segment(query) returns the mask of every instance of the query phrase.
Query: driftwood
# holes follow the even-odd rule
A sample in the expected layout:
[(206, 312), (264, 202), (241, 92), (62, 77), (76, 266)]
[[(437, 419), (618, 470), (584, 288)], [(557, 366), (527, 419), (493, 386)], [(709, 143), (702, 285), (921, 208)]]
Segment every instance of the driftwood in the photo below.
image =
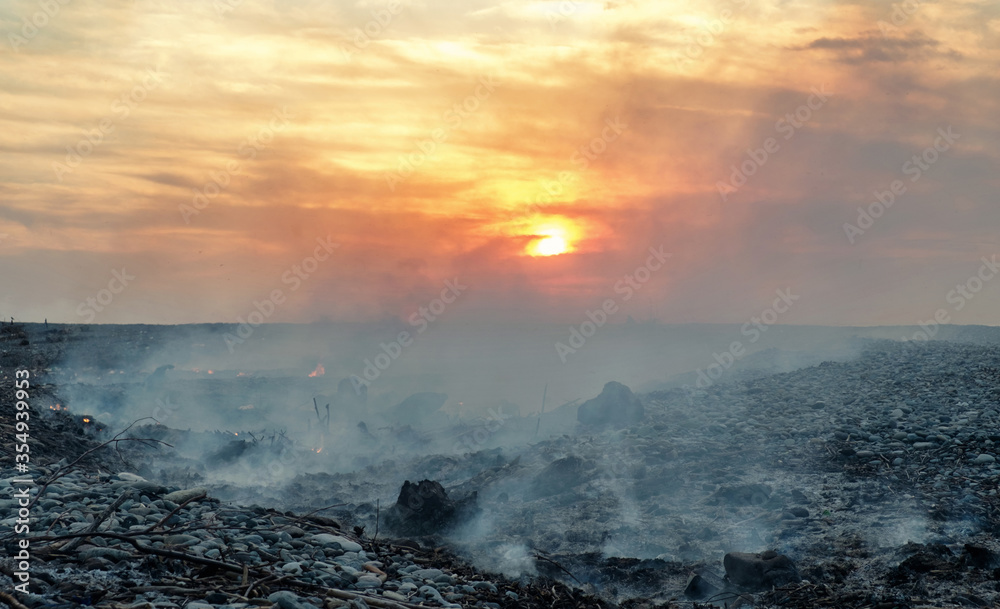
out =
[[(106, 520), (127, 500), (133, 495), (133, 489), (129, 489), (124, 492), (97, 517), (95, 518), (93, 523), (83, 533), (93, 533), (97, 531), (102, 523)], [(62, 550), (68, 552), (74, 549), (82, 543), (85, 537), (79, 537), (66, 544)]]
[(239, 574), (245, 578), (250, 573), (262, 577), (260, 581), (250, 586), (244, 595), (245, 598), (252, 589), (270, 579), (274, 583), (280, 581), (287, 586), (303, 589), (344, 600), (362, 599), (370, 606), (382, 609), (425, 609), (425, 606), (379, 598), (326, 587), (290, 578), (281, 577), (274, 579), (276, 574), (264, 574), (255, 569), (251, 571), (246, 565), (240, 565), (202, 557), (187, 553), (156, 548), (143, 544), (137, 539), (123, 534), (94, 531), (89, 532), (32, 538), (32, 541), (59, 541), (67, 539), (81, 539), (89, 537), (105, 537), (129, 543), (139, 552), (216, 568), (227, 572)]
[(203, 499), (207, 496), (205, 492), (188, 499), (179, 505), (163, 518), (155, 524), (142, 531), (142, 534), (148, 534), (164, 524), (169, 519), (190, 503), (197, 500)]
[(28, 607), (18, 601), (12, 596), (6, 592), (0, 591), (0, 600), (10, 606), (11, 609), (29, 609)]

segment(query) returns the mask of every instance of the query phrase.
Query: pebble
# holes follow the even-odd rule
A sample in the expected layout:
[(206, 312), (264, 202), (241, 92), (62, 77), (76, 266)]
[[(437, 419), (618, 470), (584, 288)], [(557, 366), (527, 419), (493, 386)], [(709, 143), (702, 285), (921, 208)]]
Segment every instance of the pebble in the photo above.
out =
[(337, 544), (343, 550), (347, 552), (361, 552), (362, 546), (357, 543), (340, 536), (325, 533), (323, 534), (312, 535), (309, 539), (311, 543), (327, 545)]

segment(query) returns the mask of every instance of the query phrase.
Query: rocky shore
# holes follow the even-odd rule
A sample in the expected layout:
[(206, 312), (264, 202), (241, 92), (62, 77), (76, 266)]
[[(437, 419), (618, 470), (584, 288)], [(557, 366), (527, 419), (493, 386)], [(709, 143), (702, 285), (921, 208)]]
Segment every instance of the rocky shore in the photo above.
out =
[[(234, 484), (160, 443), (173, 437), (153, 427), (136, 427), (131, 440), (94, 449), (108, 438), (64, 412), (48, 412), (31, 431), (37, 441), (66, 447), (59, 462), (36, 462), (28, 536), (16, 533), (20, 474), (7, 466), (0, 473), (1, 604), (32, 607), (448, 607), (781, 607), (993, 607), (1000, 598), (1000, 497), (1000, 348), (993, 344), (867, 342), (857, 359), (702, 387), (679, 387), (640, 396), (625, 425), (596, 417), (593, 402), (575, 433), (537, 439), (521, 431), (534, 428), (533, 419), (512, 419), (476, 452), (384, 459), (350, 473), (298, 473), (279, 483), (261, 476), (258, 484)], [(462, 506), (450, 527), (402, 529), (393, 502), (417, 488), (432, 488), (438, 505)], [(3, 380), (3, 451), (14, 445), (11, 378)], [(17, 593), (19, 539), (30, 540), (30, 595)], [(59, 388), (40, 386), (38, 395), (54, 398)]]

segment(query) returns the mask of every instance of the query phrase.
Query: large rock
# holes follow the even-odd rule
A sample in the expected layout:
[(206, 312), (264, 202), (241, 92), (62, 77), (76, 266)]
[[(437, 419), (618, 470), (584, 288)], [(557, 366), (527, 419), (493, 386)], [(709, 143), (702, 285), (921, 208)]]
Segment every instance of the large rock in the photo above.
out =
[(759, 554), (735, 552), (727, 553), (724, 557), (724, 564), (726, 575), (730, 582), (748, 591), (755, 591), (768, 590), (776, 586), (781, 586), (800, 581), (801, 579), (793, 563), (787, 556), (781, 555), (774, 551), (769, 551)]
[(384, 523), (389, 529), (400, 535), (429, 535), (439, 533), (446, 533), (480, 513), (477, 503), (477, 491), (458, 501), (450, 499), (442, 485), (435, 481), (423, 480), (418, 483), (404, 482), (396, 502), (385, 514)]
[(579, 422), (586, 425), (624, 427), (632, 425), (642, 421), (644, 417), (644, 408), (641, 402), (628, 387), (620, 383), (612, 381), (605, 385), (600, 395), (580, 405), (577, 416)]
[(529, 500), (542, 498), (562, 493), (591, 479), (596, 472), (595, 466), (593, 463), (576, 456), (568, 456), (551, 463), (532, 480), (527, 489), (525, 495)]

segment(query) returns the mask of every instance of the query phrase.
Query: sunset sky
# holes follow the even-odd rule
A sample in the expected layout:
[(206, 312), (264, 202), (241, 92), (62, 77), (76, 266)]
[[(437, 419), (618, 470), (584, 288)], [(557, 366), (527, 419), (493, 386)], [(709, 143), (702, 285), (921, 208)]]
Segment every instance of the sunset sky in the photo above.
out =
[[(637, 320), (742, 323), (771, 305), (779, 288), (801, 296), (779, 323), (840, 325), (917, 324), (945, 308), (952, 323), (999, 324), (1000, 278), (983, 263), (1000, 252), (1000, 4), (989, 0), (926, 2), (781, 2), (393, 1), (121, 0), (1, 1), (0, 16), (0, 317), (30, 321), (116, 323), (234, 322), (279, 289), (284, 297), (267, 321), (367, 321), (406, 317), (437, 298), (455, 278), (468, 288), (449, 307), (456, 319), (578, 322), (609, 298)], [(614, 286), (648, 263), (651, 247), (670, 254), (628, 299)], [(860, 226), (858, 207), (869, 208), (878, 194), (893, 205)], [(954, 296), (960, 283), (972, 298)]]

